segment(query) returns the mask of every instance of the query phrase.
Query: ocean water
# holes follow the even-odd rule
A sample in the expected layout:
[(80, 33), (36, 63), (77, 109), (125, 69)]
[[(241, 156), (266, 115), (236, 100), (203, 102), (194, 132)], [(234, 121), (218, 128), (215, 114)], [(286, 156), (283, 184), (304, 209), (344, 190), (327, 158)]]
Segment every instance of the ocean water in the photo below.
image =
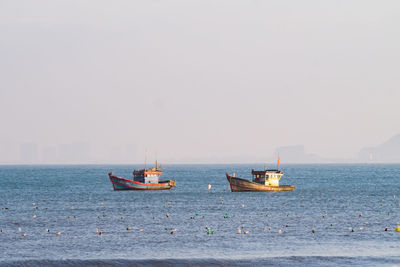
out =
[[(400, 232), (393, 231), (400, 220), (400, 165), (281, 165), (284, 174), (280, 184), (294, 184), (297, 188), (291, 192), (231, 192), (224, 172), (235, 172), (238, 177), (250, 178), (251, 169), (264, 169), (263, 165), (165, 165), (162, 179), (176, 179), (177, 187), (168, 191), (113, 191), (107, 173), (111, 171), (122, 177), (131, 177), (132, 170), (142, 166), (126, 165), (34, 166), (0, 166), (0, 266), (119, 266), (136, 265), (253, 266), (257, 265), (280, 266), (290, 265), (307, 266), (355, 265), (362, 266), (400, 266)], [(238, 234), (238, 228), (243, 226), (242, 234)], [(96, 228), (104, 234), (96, 234)], [(207, 190), (208, 183), (213, 187)]]

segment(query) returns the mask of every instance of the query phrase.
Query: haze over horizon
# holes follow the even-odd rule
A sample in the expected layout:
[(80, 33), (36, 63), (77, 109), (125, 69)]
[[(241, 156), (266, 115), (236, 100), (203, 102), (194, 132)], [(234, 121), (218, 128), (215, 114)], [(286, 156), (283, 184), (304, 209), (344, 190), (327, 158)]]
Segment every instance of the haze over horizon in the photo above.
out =
[(69, 163), (86, 162), (142, 163), (146, 149), (149, 153), (148, 160), (179, 163), (194, 162), (264, 162), (272, 159), (278, 148), (301, 145), (306, 152), (323, 158), (358, 159), (361, 149), (366, 158), (392, 137), (400, 133), (400, 92), (399, 88), (400, 36), (397, 29), (400, 24), (400, 1), (354, 1), (187, 1), (43, 1), (0, 1), (0, 119), (2, 126), (0, 137), (0, 163)]

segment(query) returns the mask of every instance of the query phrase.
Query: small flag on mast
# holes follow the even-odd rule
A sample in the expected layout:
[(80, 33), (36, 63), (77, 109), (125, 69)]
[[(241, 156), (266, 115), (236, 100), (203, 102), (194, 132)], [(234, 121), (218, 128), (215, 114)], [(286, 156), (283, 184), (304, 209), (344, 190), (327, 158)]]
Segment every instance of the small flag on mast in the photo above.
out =
[(278, 158), (277, 163), (279, 167), (280, 161), (280, 156), (278, 154)]

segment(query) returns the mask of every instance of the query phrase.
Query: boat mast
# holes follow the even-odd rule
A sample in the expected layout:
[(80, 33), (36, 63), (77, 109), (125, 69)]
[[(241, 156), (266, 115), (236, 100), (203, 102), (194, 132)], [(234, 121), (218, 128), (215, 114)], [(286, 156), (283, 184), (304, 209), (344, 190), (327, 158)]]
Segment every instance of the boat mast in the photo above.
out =
[(277, 166), (277, 170), (279, 170), (280, 158), (279, 154), (278, 153)]
[(145, 149), (145, 169), (146, 171), (147, 163), (147, 149)]

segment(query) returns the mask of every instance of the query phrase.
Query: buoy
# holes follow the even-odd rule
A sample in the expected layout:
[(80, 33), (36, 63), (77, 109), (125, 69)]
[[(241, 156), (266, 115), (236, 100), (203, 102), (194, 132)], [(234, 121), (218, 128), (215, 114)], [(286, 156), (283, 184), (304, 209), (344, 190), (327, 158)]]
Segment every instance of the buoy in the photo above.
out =
[(33, 219), (36, 219), (37, 216), (35, 215), (34, 214)]
[(395, 227), (395, 232), (400, 232), (400, 227), (397, 225), (396, 229)]
[(280, 228), (278, 231), (279, 234), (282, 234), (282, 230)]
[(249, 231), (244, 231), (244, 234), (247, 234), (245, 235), (249, 234)]
[(166, 216), (168, 219), (170, 215), (167, 213), (166, 212)]
[(61, 232), (57, 232), (56, 235), (56, 236), (60, 236), (61, 234)]
[(208, 190), (211, 190), (211, 184), (208, 184)]

